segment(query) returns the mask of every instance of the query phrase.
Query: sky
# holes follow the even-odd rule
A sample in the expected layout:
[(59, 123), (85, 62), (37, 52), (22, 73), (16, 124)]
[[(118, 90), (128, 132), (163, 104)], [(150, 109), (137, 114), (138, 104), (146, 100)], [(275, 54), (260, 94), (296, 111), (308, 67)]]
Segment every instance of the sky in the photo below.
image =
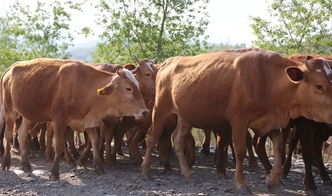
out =
[[(266, 18), (267, 16), (267, 5), (266, 0), (211, 0), (208, 7), (209, 19), (209, 24), (206, 32), (209, 37), (208, 42), (217, 43), (227, 43), (231, 44), (244, 43), (250, 46), (255, 37), (250, 27), (250, 23), (249, 16), (258, 16)], [(74, 43), (82, 43), (95, 40), (98, 40), (98, 36), (101, 30), (95, 23), (95, 9), (91, 9), (88, 4), (84, 9), (83, 7), (84, 13), (73, 13), (71, 26), (73, 31), (77, 31), (86, 26), (91, 26), (95, 33), (89, 37), (79, 36), (75, 36)], [(9, 3), (14, 0), (0, 0), (0, 16)], [(34, 0), (19, 0), (26, 3), (33, 4)]]

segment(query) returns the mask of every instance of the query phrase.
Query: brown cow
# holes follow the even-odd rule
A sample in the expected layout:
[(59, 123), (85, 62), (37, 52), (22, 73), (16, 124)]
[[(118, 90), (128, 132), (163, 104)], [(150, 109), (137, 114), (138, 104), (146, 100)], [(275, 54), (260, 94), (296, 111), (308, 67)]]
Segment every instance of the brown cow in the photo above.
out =
[[(101, 132), (105, 140), (106, 146), (105, 144), (106, 157), (105, 157), (107, 164), (111, 166), (115, 164), (116, 153), (121, 147), (122, 139), (126, 130), (134, 127), (138, 127), (138, 131), (137, 134), (142, 134), (144, 137), (147, 131), (150, 126), (151, 122), (151, 114), (142, 119), (137, 120), (133, 117), (123, 117), (121, 121), (120, 119), (112, 118), (105, 119), (101, 125)], [(157, 60), (141, 59), (135, 57), (135, 59), (138, 64), (137, 68), (131, 64), (124, 65), (125, 68), (131, 70), (134, 76), (138, 81), (140, 85), (139, 85), (144, 101), (148, 108), (152, 110), (154, 97), (155, 93), (155, 79), (157, 70), (154, 64)], [(138, 143), (136, 152), (136, 141), (140, 139), (136, 139), (130, 140), (129, 145), (132, 159), (139, 164), (141, 164), (139, 158), (142, 159), (138, 151)], [(110, 64), (94, 64), (97, 68), (106, 71), (114, 71), (114, 65)], [(86, 149), (80, 158), (79, 165), (85, 165), (87, 158), (88, 152)], [(114, 148), (111, 155), (111, 141), (115, 135)], [(120, 120), (120, 125), (118, 127), (117, 124)]]
[(269, 134), (273, 140), (275, 160), (271, 174), (267, 176), (266, 182), (269, 189), (278, 184), (282, 174), (280, 153), (279, 148), (282, 142), (280, 132), (271, 130), (287, 127), (289, 119), (302, 116), (322, 122), (332, 122), (332, 110), (328, 109), (332, 107), (332, 89), (330, 84), (332, 80), (331, 69), (325, 70), (325, 60), (308, 58), (305, 64), (292, 61), (274, 52), (261, 49), (238, 49), (198, 55), (191, 57), (176, 57), (166, 60), (157, 74), (156, 85), (156, 99), (153, 111), (151, 130), (148, 136), (146, 153), (141, 168), (143, 174), (149, 173), (152, 150), (162, 133), (165, 121), (170, 115), (176, 115), (178, 119), (177, 127), (173, 135), (176, 154), (179, 160), (182, 174), (189, 178), (192, 174), (185, 159), (183, 142), (185, 137), (189, 134), (192, 126), (200, 128), (217, 128), (227, 121), (231, 124), (236, 157), (236, 165), (235, 180), (238, 190), (248, 192), (247, 185), (243, 172), (243, 161), (246, 151), (246, 136), (250, 127), (256, 130), (256, 134), (261, 135)]
[(54, 180), (59, 179), (59, 161), (64, 149), (64, 144), (65, 130), (66, 126), (70, 126), (76, 130), (87, 130), (92, 144), (95, 164), (97, 173), (104, 173), (97, 147), (98, 143), (98, 138), (95, 128), (104, 117), (109, 116), (133, 116), (141, 118), (147, 115), (148, 111), (145, 106), (142, 96), (138, 88), (139, 84), (129, 70), (122, 70), (115, 74), (98, 70), (92, 66), (81, 61), (69, 60), (59, 60), (42, 58), (23, 62), (19, 62), (13, 65), (4, 75), (2, 79), (2, 102), (6, 125), (5, 137), (7, 142), (2, 168), (9, 169), (10, 165), (10, 142), (12, 138), (12, 133), (13, 125), (17, 115), (21, 115), (23, 119), (19, 132), (21, 159), (21, 163), (24, 170), (29, 170), (30, 166), (27, 155), (27, 148), (26, 139), (28, 134), (28, 130), (32, 127), (32, 122), (43, 122), (52, 121), (54, 124), (54, 130), (56, 145), (55, 155), (50, 178)]

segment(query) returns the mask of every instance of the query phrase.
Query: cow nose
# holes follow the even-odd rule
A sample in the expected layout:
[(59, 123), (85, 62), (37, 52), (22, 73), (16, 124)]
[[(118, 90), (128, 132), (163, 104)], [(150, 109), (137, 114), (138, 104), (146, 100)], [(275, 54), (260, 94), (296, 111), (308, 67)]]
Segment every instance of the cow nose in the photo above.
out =
[(142, 113), (143, 116), (147, 116), (149, 114), (149, 110), (144, 110)]

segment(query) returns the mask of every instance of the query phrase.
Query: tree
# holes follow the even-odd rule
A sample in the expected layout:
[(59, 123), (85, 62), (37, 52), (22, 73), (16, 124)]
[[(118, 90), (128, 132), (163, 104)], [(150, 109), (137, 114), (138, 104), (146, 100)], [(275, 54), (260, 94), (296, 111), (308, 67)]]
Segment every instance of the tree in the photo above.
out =
[(16, 1), (0, 19), (0, 69), (3, 70), (16, 61), (27, 60), (41, 57), (64, 58), (68, 58), (69, 54), (66, 49), (71, 45), (73, 38), (69, 30), (70, 15), (68, 10), (79, 10), (81, 3), (73, 3), (69, 1), (61, 3), (60, 1), (55, 0), (48, 3), (36, 2), (36, 6), (33, 8), (29, 5), (23, 5)]
[(269, 5), (269, 12), (272, 20), (266, 20), (259, 17), (251, 17), (252, 22), (251, 26), (257, 38), (253, 43), (256, 46), (280, 52), (281, 54), (288, 55), (296, 53), (307, 53), (328, 54), (332, 54), (332, 28), (331, 24), (332, 14), (332, 0), (273, 0)]
[(147, 0), (143, 1), (131, 0), (114, 0), (112, 1), (102, 0), (97, 7), (99, 9), (97, 23), (102, 26), (104, 30), (100, 37), (101, 41), (97, 46), (96, 52), (93, 55), (94, 61), (99, 62), (124, 63), (134, 62), (133, 55), (143, 58), (153, 58), (157, 57), (160, 60), (173, 56), (182, 55), (193, 55), (205, 51), (207, 47), (205, 32), (208, 22), (206, 9), (209, 0)]

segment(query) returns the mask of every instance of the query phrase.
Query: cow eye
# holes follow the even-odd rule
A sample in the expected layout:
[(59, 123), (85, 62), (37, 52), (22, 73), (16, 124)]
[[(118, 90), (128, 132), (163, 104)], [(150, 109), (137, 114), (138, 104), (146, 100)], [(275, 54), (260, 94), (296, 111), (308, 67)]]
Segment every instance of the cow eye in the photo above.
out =
[(148, 77), (151, 75), (148, 73), (144, 74)]
[(131, 88), (126, 88), (127, 91), (131, 91)]
[(315, 88), (320, 91), (324, 90), (323, 89), (323, 86), (321, 85), (315, 85)]

